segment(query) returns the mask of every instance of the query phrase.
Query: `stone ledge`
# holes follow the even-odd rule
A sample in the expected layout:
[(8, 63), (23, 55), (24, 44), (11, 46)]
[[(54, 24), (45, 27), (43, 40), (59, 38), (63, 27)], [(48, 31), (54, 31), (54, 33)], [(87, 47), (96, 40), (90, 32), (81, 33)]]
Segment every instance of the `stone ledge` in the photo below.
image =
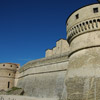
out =
[(44, 65), (52, 64), (61, 62), (69, 60), (68, 59), (68, 53), (70, 52), (66, 53), (63, 54), (50, 57), (40, 59), (31, 61), (26, 64), (21, 68), (20, 68), (19, 72), (22, 72), (30, 68), (31, 67), (36, 67), (41, 66), (42, 67)]
[(0, 100), (58, 100), (58, 98), (42, 98), (32, 97), (24, 96), (20, 96), (8, 95), (0, 95)]

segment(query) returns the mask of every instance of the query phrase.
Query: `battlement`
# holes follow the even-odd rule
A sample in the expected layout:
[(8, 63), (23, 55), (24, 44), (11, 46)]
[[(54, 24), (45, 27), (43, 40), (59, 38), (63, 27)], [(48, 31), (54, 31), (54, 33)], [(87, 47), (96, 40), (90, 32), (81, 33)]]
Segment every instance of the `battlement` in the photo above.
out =
[(58, 55), (65, 53), (69, 51), (69, 43), (68, 45), (67, 40), (61, 39), (56, 42), (56, 47), (55, 47), (52, 49), (50, 49), (46, 50), (46, 57), (48, 57)]

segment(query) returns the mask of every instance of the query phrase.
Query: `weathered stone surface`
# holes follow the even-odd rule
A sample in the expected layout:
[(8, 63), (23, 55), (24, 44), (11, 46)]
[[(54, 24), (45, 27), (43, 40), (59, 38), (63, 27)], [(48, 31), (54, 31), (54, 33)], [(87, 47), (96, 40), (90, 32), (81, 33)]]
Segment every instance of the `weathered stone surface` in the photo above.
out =
[(0, 100), (60, 100), (57, 98), (40, 98), (32, 97), (24, 96), (20, 96), (8, 95), (0, 95)]
[(41, 67), (45, 65), (56, 64), (57, 63), (64, 62), (68, 62), (68, 54), (70, 53), (66, 52), (68, 53), (64, 53), (60, 55), (57, 55), (49, 57), (36, 60), (31, 61), (27, 63), (22, 67), (21, 67), (19, 71), (20, 73), (23, 72), (23, 71), (33, 67), (34, 68), (35, 67), (39, 67), (40, 66)]
[(68, 95), (67, 99), (70, 100), (99, 100), (100, 98), (100, 83), (99, 85), (100, 81), (100, 59), (99, 61), (100, 57), (99, 53), (100, 51), (100, 47), (96, 47), (94, 48), (90, 48), (79, 51), (75, 53), (70, 57), (68, 67), (68, 73), (66, 77), (66, 82)]
[(60, 55), (69, 51), (69, 45), (67, 41), (68, 40), (61, 39), (56, 42), (56, 47), (55, 47), (52, 49), (50, 49), (46, 50), (46, 52), (45, 56), (48, 57), (55, 56), (56, 55)]
[[(57, 98), (61, 99), (62, 98), (62, 94), (64, 94), (66, 89), (63, 88), (65, 88), (64, 79), (65, 81), (65, 76), (67, 68), (67, 64), (68, 64), (67, 60), (68, 56), (64, 55), (60, 56), (57, 56), (53, 58), (52, 57), (45, 59), (38, 60), (38, 62), (32, 61), (28, 63), (25, 65), (25, 69), (27, 68), (27, 70), (22, 70), (23, 68), (20, 70), (20, 74), (18, 84), (17, 86), (23, 88), (25, 90), (25, 94), (24, 95), (32, 96), (42, 98)], [(64, 99), (64, 96), (63, 97)]]
[(0, 95), (6, 95), (7, 94), (5, 90), (0, 90)]

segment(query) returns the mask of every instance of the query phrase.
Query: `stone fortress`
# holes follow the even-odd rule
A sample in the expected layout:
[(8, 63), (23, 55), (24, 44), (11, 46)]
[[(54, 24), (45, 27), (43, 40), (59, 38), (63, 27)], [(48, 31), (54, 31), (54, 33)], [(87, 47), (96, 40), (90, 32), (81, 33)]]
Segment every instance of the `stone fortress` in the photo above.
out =
[[(51, 99), (52, 100), (100, 100), (100, 5), (99, 3), (95, 4), (92, 4), (81, 8), (76, 11), (70, 15), (66, 22), (67, 36), (67, 40), (62, 39), (56, 42), (56, 48), (55, 46), (52, 50), (50, 49), (46, 50), (46, 57), (44, 58), (28, 62), (24, 66), (17, 70), (15, 67), (20, 65), (18, 65), (14, 64), (14, 70), (12, 70), (11, 66), (8, 64), (9, 65), (7, 70), (4, 70), (6, 67), (3, 66), (3, 64), (0, 65), (4, 72), (4, 76), (1, 74), (0, 85), (1, 87), (2, 82), (6, 80), (6, 84), (1, 88), (7, 90), (8, 86), (10, 89), (9, 84), (9, 73), (11, 73), (15, 76), (11, 79), (13, 86), (16, 86), (24, 89), (25, 93), (24, 92), (24, 96), (29, 96), (38, 98), (37, 100), (41, 100), (39, 98), (43, 98), (43, 100), (49, 100), (50, 97)], [(7, 73), (7, 79), (3, 78)]]

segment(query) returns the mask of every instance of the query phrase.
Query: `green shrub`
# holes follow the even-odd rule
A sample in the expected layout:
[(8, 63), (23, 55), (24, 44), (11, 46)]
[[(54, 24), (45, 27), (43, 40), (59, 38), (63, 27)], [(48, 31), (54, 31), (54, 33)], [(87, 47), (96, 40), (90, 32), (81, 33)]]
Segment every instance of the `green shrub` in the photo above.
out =
[(11, 89), (6, 92), (9, 93), (19, 89), (22, 89), (17, 87), (12, 87)]

